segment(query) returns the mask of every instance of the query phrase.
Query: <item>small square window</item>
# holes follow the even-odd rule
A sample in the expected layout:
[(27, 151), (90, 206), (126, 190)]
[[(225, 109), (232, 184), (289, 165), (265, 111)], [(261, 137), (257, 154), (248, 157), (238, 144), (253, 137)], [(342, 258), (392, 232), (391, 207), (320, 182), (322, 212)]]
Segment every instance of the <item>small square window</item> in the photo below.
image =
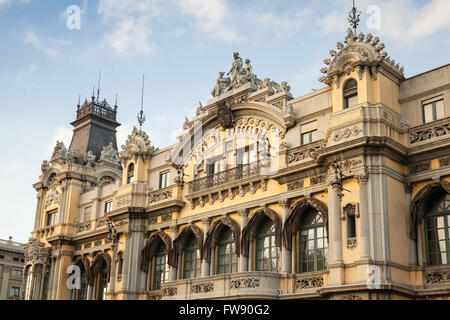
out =
[(20, 291), (20, 287), (18, 287), (14, 286), (10, 288), (10, 297), (19, 297)]
[(13, 275), (16, 276), (21, 277), (22, 275), (22, 270), (17, 269), (13, 269)]
[(105, 202), (105, 211), (103, 212), (107, 213), (111, 212), (113, 208), (113, 201), (107, 201), (109, 202)]
[(317, 131), (318, 130), (314, 130), (302, 134), (301, 137), (301, 144), (304, 145), (314, 142), (318, 140)]
[(159, 188), (161, 189), (165, 188), (169, 186), (169, 180), (170, 172), (168, 171), (166, 172), (160, 173)]
[(443, 99), (429, 103), (425, 104), (423, 104), (423, 122), (426, 123), (436, 121), (445, 117), (444, 103)]
[(56, 216), (56, 212), (58, 211), (52, 211), (48, 213), (47, 216), (46, 226), (51, 226), (55, 224)]

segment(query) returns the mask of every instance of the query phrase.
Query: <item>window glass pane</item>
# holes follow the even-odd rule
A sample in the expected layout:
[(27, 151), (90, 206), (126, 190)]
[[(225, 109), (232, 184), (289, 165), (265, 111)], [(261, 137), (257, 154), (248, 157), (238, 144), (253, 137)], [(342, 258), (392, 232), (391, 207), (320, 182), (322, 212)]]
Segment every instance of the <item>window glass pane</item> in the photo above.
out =
[(317, 130), (315, 130), (311, 132), (311, 141), (313, 142), (318, 140), (317, 135)]
[(350, 107), (354, 106), (358, 104), (358, 97), (356, 94), (355, 96), (349, 97), (348, 100), (348, 107)]
[(445, 117), (444, 106), (444, 101), (442, 100), (435, 102), (436, 109), (436, 113), (437, 119), (435, 120), (437, 120), (441, 119)]
[(433, 116), (433, 108), (432, 104), (428, 104), (423, 106), (424, 114), (424, 122), (426, 123), (434, 121)]

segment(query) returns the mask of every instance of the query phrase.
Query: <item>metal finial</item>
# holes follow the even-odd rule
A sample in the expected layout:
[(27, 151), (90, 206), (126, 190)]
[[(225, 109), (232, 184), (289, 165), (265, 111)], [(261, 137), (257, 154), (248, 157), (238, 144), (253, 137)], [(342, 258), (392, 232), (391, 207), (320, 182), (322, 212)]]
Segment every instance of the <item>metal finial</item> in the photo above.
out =
[(359, 24), (360, 20), (361, 11), (357, 11), (356, 7), (355, 6), (355, 1), (353, 0), (353, 5), (352, 9), (349, 13), (348, 22), (349, 22), (351, 27), (353, 28), (355, 36), (357, 33), (357, 28)]
[(79, 95), (78, 103), (77, 106), (80, 107), (81, 105), (80, 106), (81, 100), (81, 95)]
[(117, 106), (118, 100), (118, 94), (116, 94), (115, 102), (115, 106)]
[(144, 95), (144, 90), (145, 76), (143, 73), (142, 84), (142, 92), (141, 105), (141, 109), (137, 117), (137, 118), (141, 131), (143, 123), (146, 121), (146, 117), (144, 111), (143, 113)]
[(99, 72), (99, 79), (97, 93), (97, 103), (99, 100), (100, 91), (101, 77), (101, 69)]
[(95, 100), (95, 86), (94, 84), (92, 98), (92, 102), (96, 101)]

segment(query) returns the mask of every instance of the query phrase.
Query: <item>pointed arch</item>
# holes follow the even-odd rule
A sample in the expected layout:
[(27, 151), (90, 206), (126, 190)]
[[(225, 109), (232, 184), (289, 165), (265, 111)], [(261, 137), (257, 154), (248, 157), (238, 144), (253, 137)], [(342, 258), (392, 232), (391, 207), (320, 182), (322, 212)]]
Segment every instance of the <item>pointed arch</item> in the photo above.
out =
[(91, 264), (90, 271), (91, 269), (91, 278), (89, 283), (90, 285), (94, 285), (95, 277), (101, 270), (103, 260), (105, 263), (107, 268), (108, 280), (109, 282), (110, 272), (111, 262), (111, 258), (109, 254), (101, 252), (96, 255)]
[(313, 198), (306, 198), (299, 200), (291, 205), (288, 216), (286, 218), (283, 228), (283, 244), (286, 249), (291, 250), (292, 246), (291, 240), (293, 235), (298, 227), (297, 223), (306, 212), (311, 208), (315, 209), (321, 215), (325, 225), (326, 230), (328, 236), (328, 209), (326, 205), (321, 201), (317, 199)]
[(191, 234), (193, 234), (196, 239), (198, 248), (200, 252), (200, 256), (203, 260), (203, 231), (197, 226), (193, 224), (190, 224), (183, 228), (183, 229), (173, 243), (173, 249), (169, 257), (169, 265), (176, 268), (178, 263), (178, 257), (182, 252), (185, 244)]
[(86, 257), (82, 256), (77, 256), (74, 262), (75, 265), (83, 264), (82, 265), (84, 268), (86, 276), (86, 282), (89, 283), (91, 282), (92, 273), (89, 261)]
[(230, 228), (232, 232), (235, 243), (236, 249), (236, 254), (238, 258), (240, 255), (240, 229), (239, 225), (235, 220), (228, 217), (222, 217), (213, 224), (206, 237), (204, 247), (204, 253), (205, 253), (203, 258), (210, 262), (210, 253), (211, 249), (215, 247), (220, 239), (219, 238), (224, 228)]
[(249, 253), (249, 241), (254, 238), (256, 233), (256, 229), (260, 221), (265, 217), (269, 218), (274, 224), (275, 228), (275, 244), (279, 247), (281, 247), (282, 228), (281, 221), (277, 213), (273, 210), (266, 207), (264, 207), (257, 210), (251, 217), (248, 221), (242, 232), (241, 248), (241, 252), (243, 256), (248, 257)]
[[(152, 234), (144, 247), (141, 252), (141, 270), (148, 273), (149, 267), (149, 263), (156, 253), (158, 249), (161, 242), (164, 244), (167, 254), (170, 258), (172, 249), (172, 242), (169, 236), (165, 232), (161, 231), (157, 231), (156, 233)], [(170, 261), (169, 264), (170, 266)]]
[(421, 189), (416, 195), (412, 201), (410, 212), (411, 216), (410, 233), (410, 238), (416, 241), (417, 231), (417, 225), (424, 217), (425, 210), (425, 206), (429, 198), (437, 194), (446, 192), (444, 193), (450, 194), (450, 183), (446, 181), (442, 180), (440, 182), (436, 182), (429, 184)]

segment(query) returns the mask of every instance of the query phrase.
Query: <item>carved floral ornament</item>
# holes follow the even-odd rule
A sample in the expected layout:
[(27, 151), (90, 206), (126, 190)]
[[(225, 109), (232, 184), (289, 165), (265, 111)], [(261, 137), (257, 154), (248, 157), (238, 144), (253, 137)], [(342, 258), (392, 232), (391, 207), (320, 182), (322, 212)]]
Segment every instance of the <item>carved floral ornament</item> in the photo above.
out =
[(38, 240), (33, 238), (29, 240), (28, 244), (25, 245), (25, 265), (41, 264), (44, 266), (48, 265), (50, 262), (51, 248), (49, 247), (46, 248), (42, 243), (38, 242)]
[(326, 67), (321, 68), (321, 73), (326, 74), (318, 79), (319, 81), (331, 86), (335, 82), (339, 88), (339, 83), (340, 77), (346, 74), (348, 75), (355, 70), (358, 71), (360, 79), (362, 79), (362, 73), (366, 71), (370, 71), (374, 79), (377, 79), (378, 68), (382, 65), (387, 67), (401, 80), (404, 76), (404, 68), (397, 63), (389, 58), (384, 50), (385, 46), (378, 37), (374, 37), (370, 32), (365, 36), (362, 32), (357, 35), (349, 27), (345, 41), (346, 46), (340, 42), (336, 43), (338, 51), (330, 50), (331, 59), (328, 58), (324, 60)]
[(140, 130), (133, 126), (132, 134), (128, 136), (125, 145), (122, 146), (123, 151), (120, 154), (120, 160), (124, 160), (139, 156), (148, 157), (152, 157), (150, 156), (159, 149), (151, 145), (148, 135), (144, 131)]

